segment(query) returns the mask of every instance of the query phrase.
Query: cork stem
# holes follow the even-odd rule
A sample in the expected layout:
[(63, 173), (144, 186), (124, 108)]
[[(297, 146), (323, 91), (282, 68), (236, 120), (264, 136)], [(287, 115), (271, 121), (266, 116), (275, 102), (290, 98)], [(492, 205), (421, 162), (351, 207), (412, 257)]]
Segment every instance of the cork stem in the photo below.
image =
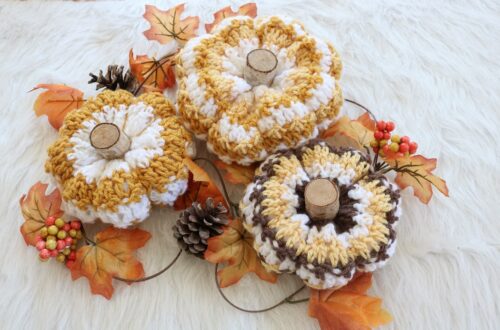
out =
[(94, 127), (90, 134), (90, 143), (105, 159), (113, 159), (122, 157), (129, 149), (131, 143), (129, 137), (121, 131), (119, 127), (112, 123), (100, 123)]
[(272, 82), (276, 74), (276, 70), (278, 62), (277, 58), (274, 53), (269, 50), (265, 49), (258, 48), (251, 51), (247, 54), (246, 62), (246, 66), (244, 70), (244, 78), (250, 85), (254, 86), (265, 85), (269, 86)]
[(339, 208), (339, 191), (337, 185), (329, 180), (325, 179), (315, 179), (307, 184), (304, 194), (306, 211), (312, 220), (320, 222), (336, 218)]

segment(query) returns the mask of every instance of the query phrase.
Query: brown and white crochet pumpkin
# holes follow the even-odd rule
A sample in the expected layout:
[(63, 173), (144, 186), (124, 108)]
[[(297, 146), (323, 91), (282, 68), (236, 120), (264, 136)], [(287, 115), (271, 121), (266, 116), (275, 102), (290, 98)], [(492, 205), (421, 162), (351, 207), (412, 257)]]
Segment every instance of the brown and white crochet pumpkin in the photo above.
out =
[(98, 219), (118, 227), (126, 227), (147, 218), (152, 204), (172, 205), (179, 195), (183, 194), (187, 187), (188, 171), (182, 160), (192, 152), (192, 141), (190, 135), (177, 118), (172, 104), (159, 93), (146, 93), (137, 98), (127, 91), (117, 91), (106, 91), (89, 100), (80, 108), (72, 111), (66, 116), (57, 140), (48, 150), (49, 158), (46, 163), (46, 171), (51, 174), (62, 194), (64, 211), (86, 222), (93, 222)]
[(335, 119), (343, 102), (339, 83), (342, 65), (338, 54), (332, 45), (307, 33), (298, 21), (278, 16), (254, 19), (246, 16), (239, 16), (224, 19), (211, 33), (189, 40), (180, 52), (176, 68), (179, 86), (177, 99), (179, 111), (185, 125), (199, 137), (207, 140), (207, 147), (226, 162), (237, 162), (245, 165), (262, 160), (275, 151), (295, 147), (317, 136), (320, 130), (327, 127)]
[(395, 251), (396, 240), (394, 228), (400, 216), (400, 199), (398, 187), (381, 175), (373, 175), (368, 160), (358, 151), (351, 149), (335, 149), (322, 142), (312, 142), (296, 150), (284, 151), (271, 156), (261, 164), (252, 183), (248, 187), (240, 205), (246, 227), (255, 237), (254, 246), (266, 267), (271, 271), (296, 273), (309, 286), (320, 289), (344, 286), (352, 277), (356, 270), (371, 271), (382, 266)]

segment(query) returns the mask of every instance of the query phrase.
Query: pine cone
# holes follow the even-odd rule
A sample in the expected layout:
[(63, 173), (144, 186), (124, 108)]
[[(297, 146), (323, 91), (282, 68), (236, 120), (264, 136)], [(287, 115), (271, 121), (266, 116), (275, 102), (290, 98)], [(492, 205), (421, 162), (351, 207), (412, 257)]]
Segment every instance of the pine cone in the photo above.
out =
[(191, 207), (182, 212), (173, 229), (175, 238), (177, 239), (180, 247), (187, 252), (192, 254), (202, 259), (208, 244), (207, 240), (211, 237), (222, 234), (223, 230), (223, 226), (227, 225), (229, 221), (227, 214), (227, 209), (220, 202), (216, 207), (212, 198), (208, 198), (204, 209), (199, 202), (194, 202)]
[(135, 77), (131, 74), (130, 70), (127, 70), (124, 75), (123, 72), (124, 66), (113, 65), (109, 65), (106, 73), (104, 76), (102, 70), (99, 71), (99, 76), (89, 72), (91, 78), (88, 83), (97, 83), (96, 89), (98, 90), (104, 88), (111, 90), (122, 89), (132, 92), (136, 89), (137, 83)]

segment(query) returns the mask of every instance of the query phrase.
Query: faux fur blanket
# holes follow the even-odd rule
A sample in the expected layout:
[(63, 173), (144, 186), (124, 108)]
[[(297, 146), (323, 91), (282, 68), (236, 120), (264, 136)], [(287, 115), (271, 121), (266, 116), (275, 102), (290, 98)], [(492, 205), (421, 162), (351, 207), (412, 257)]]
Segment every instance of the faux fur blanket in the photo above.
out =
[[(387, 329), (498, 329), (500, 322), (500, 201), (500, 151), (498, 138), (500, 123), (500, 3), (494, 0), (474, 1), (395, 1), (274, 0), (257, 2), (259, 15), (284, 14), (299, 18), (313, 34), (333, 42), (342, 57), (345, 72), (341, 81), (345, 97), (362, 102), (382, 118), (395, 121), (399, 129), (418, 141), (421, 154), (438, 158), (437, 174), (446, 179), (450, 190), (449, 199), (437, 193), (426, 207), (412, 196), (411, 189), (403, 191), (404, 214), (398, 227), (399, 245), (395, 256), (385, 268), (375, 273), (372, 294), (383, 298), (384, 306), (395, 317)], [(138, 1), (64, 2), (0, 2), (0, 149), (3, 156), (0, 165), (0, 211), (2, 215), (0, 237), (3, 250), (0, 254), (0, 329), (178, 329), (314, 329), (319, 327), (317, 320), (307, 317), (307, 304), (285, 305), (263, 314), (247, 314), (234, 309), (221, 298), (215, 285), (213, 265), (184, 254), (171, 270), (156, 279), (130, 286), (118, 282), (111, 302), (90, 294), (87, 280), (72, 282), (69, 273), (57, 264), (37, 262), (36, 250), (26, 247), (18, 231), (22, 221), (18, 200), (37, 180), (48, 181), (43, 169), (47, 147), (57, 136), (45, 117), (36, 118), (31, 108), (37, 93), (26, 93), (38, 83), (63, 83), (82, 89), (88, 95), (94, 94), (93, 86), (87, 85), (88, 75), (112, 63), (127, 64), (130, 47), (140, 54), (160, 49), (141, 34), (148, 26), (143, 18), (144, 2)], [(176, 246), (171, 229), (176, 214), (170, 211), (157, 209), (144, 226), (154, 237), (139, 253), (148, 274), (156, 271), (175, 256)], [(268, 307), (293, 291), (300, 282), (293, 276), (283, 276), (275, 286), (261, 281), (249, 274), (238, 284), (224, 291), (233, 301), (248, 308)], [(205, 22), (211, 22), (211, 13), (229, 4), (236, 9), (243, 1), (188, 1), (186, 14), (200, 15)], [(147, 1), (165, 9), (175, 5), (175, 1)]]

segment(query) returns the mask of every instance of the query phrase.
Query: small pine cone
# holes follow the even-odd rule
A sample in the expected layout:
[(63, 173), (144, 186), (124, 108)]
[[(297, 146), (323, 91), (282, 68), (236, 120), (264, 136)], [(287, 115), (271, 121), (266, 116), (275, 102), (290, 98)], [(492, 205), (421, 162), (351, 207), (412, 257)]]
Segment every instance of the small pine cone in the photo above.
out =
[(97, 83), (96, 89), (98, 90), (104, 88), (111, 90), (122, 89), (134, 92), (137, 86), (137, 82), (135, 78), (131, 73), (129, 69), (123, 74), (124, 66), (112, 65), (108, 65), (107, 71), (105, 75), (103, 73), (101, 69), (98, 75), (91, 73), (89, 74), (91, 78), (88, 83)]
[(216, 207), (212, 198), (208, 198), (204, 209), (199, 202), (194, 202), (191, 207), (182, 212), (174, 227), (173, 225), (174, 236), (178, 241), (180, 247), (184, 250), (202, 259), (208, 244), (207, 240), (211, 237), (219, 235), (223, 233), (223, 227), (229, 223), (229, 219), (227, 215), (227, 209), (220, 202)]

